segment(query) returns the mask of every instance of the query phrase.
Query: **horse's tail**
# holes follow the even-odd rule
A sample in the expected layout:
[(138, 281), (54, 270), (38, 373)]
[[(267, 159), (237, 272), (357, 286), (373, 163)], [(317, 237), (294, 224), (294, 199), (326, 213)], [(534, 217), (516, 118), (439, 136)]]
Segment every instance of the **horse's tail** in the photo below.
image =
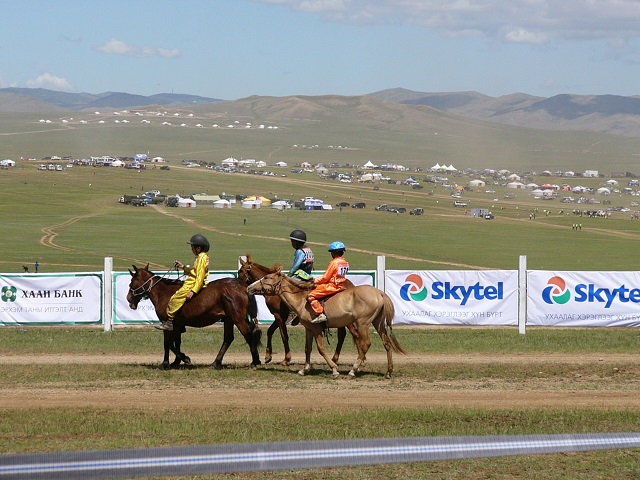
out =
[(394, 351), (399, 353), (406, 354), (406, 352), (393, 333), (392, 328), (392, 324), (395, 313), (395, 307), (393, 301), (385, 292), (381, 292), (383, 297), (383, 307), (381, 312), (382, 318), (381, 326), (383, 330), (383, 335), (388, 339), (391, 346)]

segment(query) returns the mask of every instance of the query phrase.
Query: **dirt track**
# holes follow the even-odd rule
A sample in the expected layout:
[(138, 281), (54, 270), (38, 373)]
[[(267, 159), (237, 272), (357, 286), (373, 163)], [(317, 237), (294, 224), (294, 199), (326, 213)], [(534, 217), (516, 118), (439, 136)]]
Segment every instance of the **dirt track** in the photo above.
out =
[[(277, 364), (260, 367), (280, 371), (279, 375), (265, 375), (258, 370), (254, 379), (230, 383), (224, 370), (213, 373), (207, 381), (190, 382), (180, 386), (180, 395), (176, 395), (170, 382), (150, 382), (138, 379), (112, 382), (107, 386), (60, 386), (47, 383), (21, 388), (0, 387), (1, 408), (76, 407), (119, 408), (178, 408), (182, 407), (254, 409), (266, 404), (273, 408), (283, 408), (304, 405), (314, 408), (346, 409), (358, 405), (382, 407), (455, 407), (491, 409), (516, 408), (563, 408), (636, 409), (640, 407), (640, 380), (627, 381), (580, 374), (570, 377), (528, 378), (524, 380), (500, 379), (433, 381), (398, 376), (389, 382), (380, 375), (366, 372), (384, 371), (385, 359), (382, 354), (369, 355), (369, 363), (361, 379), (351, 379), (344, 375), (332, 381), (317, 375), (299, 377), (296, 373), (300, 366), (301, 355), (294, 356), (294, 364), (288, 368)], [(595, 357), (579, 355), (505, 355), (490, 357), (477, 355), (412, 355), (395, 357), (396, 371), (402, 371), (402, 364), (502, 364), (511, 366), (533, 362), (541, 364), (569, 364), (582, 372), (589, 371), (590, 365), (616, 369), (639, 363), (637, 355), (603, 355)], [(159, 362), (157, 355), (129, 357), (106, 355), (19, 355), (2, 359), (2, 365), (37, 364), (100, 364), (154, 365)], [(245, 368), (247, 355), (238, 353), (225, 356), (225, 363), (231, 368)], [(186, 376), (184, 371), (158, 372), (177, 381)], [(199, 357), (197, 368), (203, 368), (211, 359)], [(344, 358), (340, 370), (343, 374), (349, 370), (345, 363), (349, 359)], [(324, 368), (317, 358), (312, 358), (315, 367)]]

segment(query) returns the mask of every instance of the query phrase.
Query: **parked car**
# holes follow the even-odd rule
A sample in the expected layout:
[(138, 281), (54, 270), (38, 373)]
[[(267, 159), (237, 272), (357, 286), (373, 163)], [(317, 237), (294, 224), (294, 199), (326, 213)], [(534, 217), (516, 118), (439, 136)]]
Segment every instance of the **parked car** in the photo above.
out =
[(382, 204), (375, 207), (375, 210), (382, 211), (386, 211), (388, 209), (388, 205), (386, 204)]
[(336, 207), (346, 207), (350, 206), (350, 203), (348, 202), (343, 201), (336, 204)]
[(411, 216), (412, 215), (423, 215), (424, 213), (424, 209), (422, 208), (414, 208), (409, 212)]
[(353, 208), (363, 209), (366, 208), (366, 204), (363, 202), (357, 202), (352, 205), (352, 209)]
[(465, 202), (463, 201), (459, 201), (457, 200), (455, 201), (454, 202), (454, 206), (457, 207), (466, 207), (469, 205)]
[(406, 208), (404, 207), (388, 207), (387, 211), (393, 213), (406, 213)]
[(493, 214), (489, 212), (490, 213), (487, 213), (484, 217), (485, 219), (490, 220), (494, 219), (495, 218), (494, 214)]

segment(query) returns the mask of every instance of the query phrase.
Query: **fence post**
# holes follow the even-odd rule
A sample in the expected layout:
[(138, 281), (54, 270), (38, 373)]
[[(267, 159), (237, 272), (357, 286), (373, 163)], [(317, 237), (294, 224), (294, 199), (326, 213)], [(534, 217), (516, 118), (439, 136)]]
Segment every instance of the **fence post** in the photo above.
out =
[(386, 256), (377, 256), (376, 276), (375, 281), (376, 279), (376, 287), (381, 290), (386, 292), (385, 281), (386, 260)]
[(526, 255), (521, 255), (519, 259), (518, 288), (518, 325), (520, 334), (526, 334), (527, 306), (527, 259)]
[(107, 332), (112, 330), (113, 322), (113, 261), (113, 257), (105, 257), (104, 261), (103, 282), (103, 319), (104, 331)]

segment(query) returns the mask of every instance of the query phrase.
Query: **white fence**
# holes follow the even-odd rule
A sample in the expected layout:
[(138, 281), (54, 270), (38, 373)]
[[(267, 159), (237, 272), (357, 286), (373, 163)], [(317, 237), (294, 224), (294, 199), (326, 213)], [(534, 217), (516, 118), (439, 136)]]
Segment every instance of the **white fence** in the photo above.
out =
[[(392, 299), (396, 308), (395, 324), (416, 325), (459, 325), (518, 326), (520, 333), (525, 333), (527, 326), (640, 327), (640, 272), (587, 272), (526, 270), (526, 257), (520, 257), (518, 270), (434, 270), (416, 271), (385, 270), (385, 257), (378, 257), (376, 270), (350, 272), (349, 277), (355, 284), (372, 284), (385, 291)], [(142, 300), (135, 311), (130, 309), (126, 300), (130, 276), (128, 272), (112, 272), (112, 258), (106, 258), (104, 271), (88, 273), (30, 274), (0, 274), (1, 301), (0, 306), (0, 325), (37, 325), (70, 324), (104, 325), (106, 331), (116, 325), (148, 324), (158, 321), (150, 300)], [(274, 320), (259, 296), (259, 320), (266, 322)], [(236, 276), (237, 271), (214, 271), (208, 279)]]

